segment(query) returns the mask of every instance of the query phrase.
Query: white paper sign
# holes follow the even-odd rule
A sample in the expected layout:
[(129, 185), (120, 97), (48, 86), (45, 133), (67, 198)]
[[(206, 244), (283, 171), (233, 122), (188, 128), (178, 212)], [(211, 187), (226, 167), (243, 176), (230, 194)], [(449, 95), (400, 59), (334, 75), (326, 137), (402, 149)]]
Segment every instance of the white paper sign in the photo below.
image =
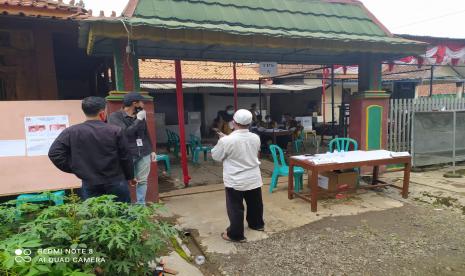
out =
[(313, 130), (312, 129), (312, 118), (311, 116), (307, 116), (305, 117), (296, 117), (295, 120), (299, 122), (303, 126), (304, 130), (309, 131)]
[(270, 76), (278, 75), (277, 74), (277, 62), (260, 62), (259, 65), (259, 71), (261, 75)]
[(26, 146), (27, 156), (34, 156), (47, 155), (50, 147), (53, 142), (56, 138), (65, 128), (69, 127), (69, 120), (67, 115), (58, 115), (54, 116), (37, 116), (25, 117), (24, 119), (26, 138)]
[(25, 144), (25, 140), (0, 140), (0, 157), (9, 157), (20, 156), (24, 156), (26, 155)]

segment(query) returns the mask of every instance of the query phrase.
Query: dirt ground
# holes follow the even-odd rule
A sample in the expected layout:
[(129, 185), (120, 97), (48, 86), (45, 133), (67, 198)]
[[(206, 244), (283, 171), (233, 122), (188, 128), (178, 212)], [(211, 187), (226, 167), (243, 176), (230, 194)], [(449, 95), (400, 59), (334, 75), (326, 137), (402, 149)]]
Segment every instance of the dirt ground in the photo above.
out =
[(363, 213), (359, 215), (327, 218), (292, 230), (276, 234), (267, 239), (238, 245), (238, 253), (232, 255), (212, 254), (211, 260), (218, 264), (225, 275), (465, 275), (465, 216), (455, 211), (438, 209), (424, 203), (418, 203), (384, 211)]
[[(207, 253), (207, 262), (203, 267), (199, 267), (205, 275), (381, 275), (465, 275), (465, 179), (446, 179), (441, 176), (451, 168), (446, 168), (431, 172), (412, 172), (409, 198), (405, 200), (400, 197), (398, 190), (391, 188), (379, 190), (377, 194), (403, 203), (403, 206), (380, 211), (371, 211), (349, 216), (330, 216), (297, 228), (270, 234), (267, 238), (236, 245), (237, 249), (234, 253), (223, 254), (219, 253)], [(222, 167), (208, 161), (201, 166), (192, 166), (191, 173), (198, 180), (193, 186), (209, 184), (220, 179)], [(383, 175), (382, 180), (392, 183), (401, 184), (402, 173), (389, 173)], [(166, 190), (179, 187), (180, 170), (175, 169), (174, 181), (165, 180), (173, 185)], [(273, 163), (264, 161), (262, 167), (264, 177), (270, 174)], [(464, 163), (460, 169), (465, 169)]]

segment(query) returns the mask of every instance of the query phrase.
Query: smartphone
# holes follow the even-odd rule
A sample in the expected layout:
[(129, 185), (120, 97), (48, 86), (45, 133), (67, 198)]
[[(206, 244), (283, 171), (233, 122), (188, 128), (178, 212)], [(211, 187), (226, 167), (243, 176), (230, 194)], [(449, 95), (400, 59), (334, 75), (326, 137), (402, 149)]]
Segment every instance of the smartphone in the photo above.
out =
[(215, 132), (220, 138), (227, 135), (225, 135), (225, 134), (221, 132), (218, 128), (212, 128)]

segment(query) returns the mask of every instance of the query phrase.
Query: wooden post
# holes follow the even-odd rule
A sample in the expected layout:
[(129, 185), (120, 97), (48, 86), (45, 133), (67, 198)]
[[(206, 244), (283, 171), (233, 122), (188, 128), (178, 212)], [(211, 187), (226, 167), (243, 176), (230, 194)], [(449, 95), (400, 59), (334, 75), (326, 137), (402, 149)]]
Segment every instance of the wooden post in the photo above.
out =
[(182, 79), (181, 64), (180, 60), (175, 60), (175, 68), (176, 86), (177, 108), (178, 113), (179, 135), (180, 143), (181, 161), (183, 176), (183, 180), (186, 187), (187, 187), (189, 183), (190, 177), (188, 173), (187, 154), (185, 133), (184, 110), (183, 96), (182, 87)]

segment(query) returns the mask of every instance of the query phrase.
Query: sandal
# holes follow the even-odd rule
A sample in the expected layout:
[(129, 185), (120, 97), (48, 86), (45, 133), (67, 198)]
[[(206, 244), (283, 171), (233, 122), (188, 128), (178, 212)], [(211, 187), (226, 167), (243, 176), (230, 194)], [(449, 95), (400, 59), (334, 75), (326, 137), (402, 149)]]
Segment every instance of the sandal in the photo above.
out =
[(224, 240), (231, 242), (243, 243), (247, 242), (247, 239), (245, 238), (240, 240), (236, 240), (232, 239), (228, 236), (226, 232), (222, 232), (221, 234), (221, 238)]

